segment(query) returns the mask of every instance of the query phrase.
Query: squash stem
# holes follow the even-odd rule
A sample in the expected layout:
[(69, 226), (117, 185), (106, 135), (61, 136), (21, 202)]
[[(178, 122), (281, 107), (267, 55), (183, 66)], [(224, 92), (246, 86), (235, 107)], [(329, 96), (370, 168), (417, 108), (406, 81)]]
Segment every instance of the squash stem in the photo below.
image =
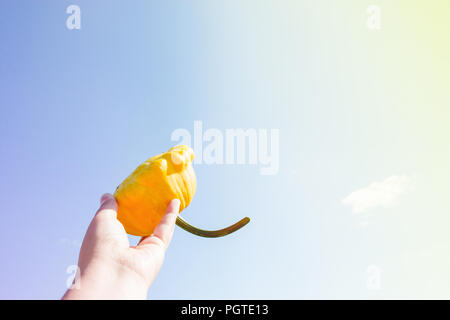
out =
[(215, 238), (225, 236), (234, 232), (246, 225), (250, 220), (250, 218), (246, 217), (242, 219), (236, 223), (228, 227), (218, 230), (204, 230), (191, 225), (180, 216), (178, 216), (176, 220), (176, 224), (183, 229), (195, 235), (203, 237), (211, 238)]

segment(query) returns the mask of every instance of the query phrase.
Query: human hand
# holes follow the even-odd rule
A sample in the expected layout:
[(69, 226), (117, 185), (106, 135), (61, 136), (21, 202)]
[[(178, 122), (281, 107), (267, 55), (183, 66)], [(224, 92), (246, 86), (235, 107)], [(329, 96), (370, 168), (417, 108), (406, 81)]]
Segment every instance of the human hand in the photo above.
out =
[(68, 290), (62, 299), (146, 299), (148, 288), (152, 284), (162, 265), (165, 252), (173, 235), (175, 223), (181, 202), (177, 199), (172, 200), (160, 222), (151, 236), (142, 237), (138, 245), (130, 247), (127, 235), (123, 226), (117, 219), (117, 204), (115, 198), (110, 194), (106, 194), (101, 197), (101, 205), (90, 224), (83, 241), (78, 260), (79, 273), (76, 278), (79, 282), (78, 290), (74, 287)]

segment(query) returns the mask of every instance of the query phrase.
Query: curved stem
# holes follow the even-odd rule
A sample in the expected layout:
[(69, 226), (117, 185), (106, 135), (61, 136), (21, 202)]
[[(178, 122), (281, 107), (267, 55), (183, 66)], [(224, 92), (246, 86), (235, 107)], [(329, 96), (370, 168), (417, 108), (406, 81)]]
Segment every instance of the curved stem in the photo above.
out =
[(250, 220), (250, 218), (246, 217), (242, 219), (236, 223), (228, 227), (218, 230), (204, 230), (191, 225), (180, 216), (178, 216), (176, 220), (176, 224), (183, 229), (195, 235), (203, 237), (212, 238), (220, 237), (225, 236), (234, 232), (246, 225)]

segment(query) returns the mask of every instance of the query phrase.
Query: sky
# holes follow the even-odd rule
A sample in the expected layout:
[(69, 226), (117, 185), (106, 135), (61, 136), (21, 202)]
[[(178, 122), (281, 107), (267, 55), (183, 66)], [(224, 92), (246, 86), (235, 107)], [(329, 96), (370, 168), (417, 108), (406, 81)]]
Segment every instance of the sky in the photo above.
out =
[[(261, 175), (261, 164), (193, 164), (197, 177), (197, 191), (191, 205), (181, 214), (191, 223), (210, 230), (226, 226), (248, 215), (252, 220), (244, 229), (221, 239), (202, 239), (177, 228), (161, 271), (148, 293), (148, 299), (331, 299), (450, 298), (450, 199), (449, 195), (450, 79), (449, 1), (362, 0), (326, 1), (132, 1), (105, 0), (35, 1), (14, 0), (0, 2), (0, 194), (1, 212), (0, 235), (0, 299), (59, 299), (65, 291), (70, 267), (76, 264), (81, 241), (103, 193), (112, 191), (143, 161), (176, 145), (171, 136), (176, 129), (185, 129), (194, 136), (195, 121), (201, 121), (204, 132), (211, 128), (224, 135), (230, 129), (278, 131), (278, 170), (273, 174)], [(66, 8), (76, 4), (81, 10), (80, 29), (68, 29)], [(131, 244), (138, 240), (130, 235)]]

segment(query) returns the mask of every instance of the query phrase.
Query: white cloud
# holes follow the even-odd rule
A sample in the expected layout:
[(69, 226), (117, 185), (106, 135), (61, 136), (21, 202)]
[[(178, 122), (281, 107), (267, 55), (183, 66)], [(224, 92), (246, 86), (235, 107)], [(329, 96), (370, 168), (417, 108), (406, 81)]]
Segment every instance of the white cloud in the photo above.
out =
[(391, 207), (396, 204), (398, 197), (407, 191), (411, 180), (406, 176), (402, 176), (394, 175), (380, 182), (375, 182), (369, 185), (368, 187), (356, 190), (343, 199), (342, 202), (345, 205), (351, 206), (354, 213), (361, 213), (373, 208), (380, 207), (384, 207), (386, 208)]

